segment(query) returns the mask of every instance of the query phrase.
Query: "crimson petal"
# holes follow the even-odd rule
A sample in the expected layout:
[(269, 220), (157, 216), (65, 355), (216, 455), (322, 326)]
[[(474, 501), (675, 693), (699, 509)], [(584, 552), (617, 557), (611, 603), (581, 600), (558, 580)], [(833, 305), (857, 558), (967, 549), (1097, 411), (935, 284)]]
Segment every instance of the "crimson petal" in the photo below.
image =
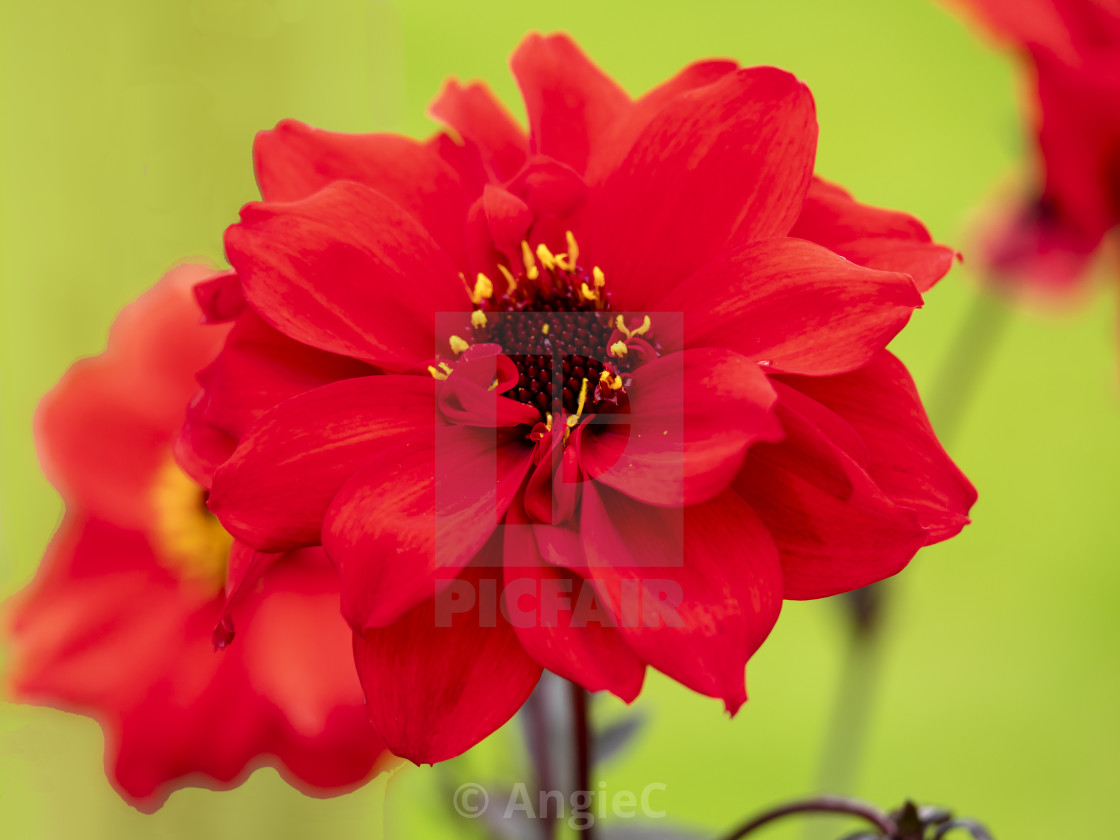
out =
[(714, 83), (677, 96), (658, 112), (641, 133), (623, 162), (593, 193), (594, 219), (587, 245), (588, 253), (605, 270), (618, 309), (643, 310), (663, 297), (682, 279), (719, 253), (732, 240), (746, 241), (787, 234), (796, 219), (812, 175), (817, 133), (814, 105), (807, 88), (791, 75), (774, 68), (761, 67), (733, 71)]
[(788, 377), (786, 381), (843, 418), (858, 431), (866, 443), (868, 455), (867, 470), (876, 483), (897, 503), (916, 510), (923, 526), (929, 529), (929, 542), (937, 542), (955, 535), (969, 522), (968, 513), (977, 498), (976, 490), (947, 454), (932, 429), (912, 380), (904, 365), (890, 353), (884, 352), (863, 369), (836, 377)]
[(470, 608), (449, 610), (447, 602), (431, 598), (386, 627), (368, 628), (354, 637), (355, 664), (366, 692), (370, 721), (393, 753), (417, 764), (439, 762), (461, 754), (500, 727), (521, 707), (539, 680), (542, 668), (523, 649), (517, 636), (496, 605), (500, 582), (496, 568), (467, 568), (457, 582), (456, 595), (470, 600)]
[(390, 624), (456, 577), (497, 528), (531, 464), (531, 448), (519, 439), (508, 441), (493, 429), (438, 425), (429, 422), (427, 430), (379, 454), (358, 471), (338, 493), (324, 519), (323, 546), (339, 570), (343, 613), (356, 630)]
[(657, 310), (683, 313), (683, 319), (668, 319), (656, 336), (667, 349), (701, 345), (723, 346), (768, 366), (769, 370), (819, 376), (845, 372), (867, 364), (902, 328), (922, 299), (908, 275), (876, 271), (858, 266), (814, 243), (793, 239), (774, 239), (748, 243), (718, 256), (686, 280), (656, 306)]
[(314, 347), (401, 370), (431, 359), (436, 349), (434, 312), (470, 311), (470, 300), (453, 262), (411, 215), (382, 195), (354, 182), (334, 182), (306, 199), (288, 203), (251, 203), (241, 210), (242, 221), (226, 230), (226, 252), (242, 281), (246, 298), (267, 321), (290, 337)]
[(709, 502), (682, 510), (675, 516), (590, 482), (584, 490), (581, 530), (587, 555), (586, 574), (621, 618), (620, 628), (631, 648), (647, 663), (699, 693), (722, 698), (732, 714), (746, 701), (744, 666), (766, 638), (777, 619), (782, 603), (782, 573), (777, 548), (759, 518), (739, 496), (729, 490)]
[(636, 370), (628, 390), (630, 415), (611, 414), (599, 419), (609, 421), (588, 425), (581, 436), (581, 463), (589, 476), (646, 504), (669, 506), (693, 505), (720, 494), (739, 471), (746, 448), (758, 440), (779, 441), (783, 431), (771, 411), (777, 395), (757, 365), (740, 355), (718, 349), (695, 349), (662, 357)]
[(344, 380), (301, 394), (275, 407), (250, 428), (231, 458), (215, 473), (209, 505), (229, 532), (261, 551), (278, 551), (319, 543), (322, 520), (334, 496), (356, 469), (388, 446), (401, 446), (425, 433), (430, 437), (435, 415), (434, 380), (426, 376), (385, 376)]

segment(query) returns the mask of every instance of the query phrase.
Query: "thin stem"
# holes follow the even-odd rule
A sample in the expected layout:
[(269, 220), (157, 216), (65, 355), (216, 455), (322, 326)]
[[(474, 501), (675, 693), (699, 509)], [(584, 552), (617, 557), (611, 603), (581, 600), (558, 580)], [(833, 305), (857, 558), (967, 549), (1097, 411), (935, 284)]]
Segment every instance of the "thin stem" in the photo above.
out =
[[(819, 789), (846, 792), (855, 787), (874, 695), (878, 684), (881, 658), (880, 637), (881, 616), (866, 627), (855, 622), (828, 736), (818, 779)], [(928, 404), (930, 417), (943, 442), (954, 438), (958, 432), (966, 410), (1005, 330), (1010, 310), (1005, 301), (988, 292), (980, 291), (976, 295), (934, 382)], [(891, 585), (882, 581), (863, 594), (877, 596), (880, 602), (877, 608), (881, 613)]]
[[(587, 691), (575, 683), (570, 683), (570, 689), (572, 716), (575, 781), (575, 801), (587, 804), (579, 811), (588, 818), (591, 812), (591, 735), (589, 719), (589, 697)], [(594, 819), (587, 818), (579, 821), (586, 824), (581, 833), (586, 840), (594, 840)]]
[(725, 837), (724, 840), (740, 840), (765, 825), (784, 817), (797, 814), (810, 813), (845, 815), (858, 817), (873, 825), (886, 837), (892, 837), (898, 829), (888, 815), (870, 805), (836, 797), (821, 796), (812, 799), (791, 803), (765, 812), (746, 823)]

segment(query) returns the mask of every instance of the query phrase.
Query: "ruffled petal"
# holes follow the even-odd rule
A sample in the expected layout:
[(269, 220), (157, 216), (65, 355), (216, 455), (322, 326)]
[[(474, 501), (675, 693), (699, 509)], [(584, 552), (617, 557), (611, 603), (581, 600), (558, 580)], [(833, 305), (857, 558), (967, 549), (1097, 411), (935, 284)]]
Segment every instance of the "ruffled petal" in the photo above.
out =
[(916, 510), (923, 527), (929, 529), (929, 542), (937, 542), (955, 535), (969, 522), (968, 513), (977, 498), (977, 491), (944, 450), (931, 427), (912, 379), (903, 364), (890, 353), (884, 352), (863, 369), (836, 377), (786, 377), (786, 382), (842, 417), (865, 441), (868, 455), (867, 470), (878, 486), (898, 504)]
[(343, 613), (356, 630), (389, 624), (448, 584), (481, 549), (502, 520), (531, 463), (531, 448), (522, 440), (490, 429), (465, 426), (434, 426), (430, 422), (427, 431), (375, 456), (346, 483), (327, 512), (323, 529), (323, 545), (340, 573)]
[(586, 555), (586, 573), (620, 618), (620, 629), (632, 649), (648, 664), (697, 692), (722, 699), (733, 714), (746, 699), (744, 665), (766, 638), (778, 617), (782, 600), (782, 573), (777, 548), (761, 521), (741, 498), (730, 490), (703, 504), (675, 511), (646, 506), (591, 481), (584, 490), (581, 529)]
[(291, 338), (320, 349), (357, 358), (397, 370), (406, 369), (432, 358), (437, 348), (434, 313), (469, 311), (471, 301), (451, 259), (411, 215), (382, 195), (354, 182), (333, 182), (309, 198), (289, 203), (251, 203), (242, 209), (242, 221), (226, 231), (226, 252), (242, 281), (246, 298), (263, 318)]
[(820, 244), (851, 261), (869, 268), (909, 274), (920, 292), (927, 291), (948, 272), (958, 255), (950, 248), (933, 242), (925, 226), (917, 219), (907, 214), (862, 204), (840, 187), (815, 177), (805, 198), (801, 214), (789, 235)]
[(457, 173), (441, 159), (437, 151), (428, 145), (406, 137), (386, 133), (350, 134), (319, 130), (294, 120), (283, 120), (272, 130), (258, 133), (254, 145), (254, 164), (262, 198), (267, 202), (290, 202), (308, 197), (332, 182), (341, 180), (358, 182), (378, 192), (415, 217), (457, 264), (464, 266), (463, 229), (468, 202)]
[(403, 447), (413, 443), (431, 445), (435, 415), (435, 382), (427, 376), (373, 376), (333, 383), (295, 397), (279, 405), (251, 427), (228, 462), (215, 475), (208, 504), (231, 534), (261, 551), (279, 551), (319, 543), (323, 518), (337, 491), (364, 462), (392, 447)]
[(822, 376), (850, 371), (867, 363), (900, 331), (922, 299), (908, 275), (864, 269), (816, 244), (794, 239), (774, 239), (748, 243), (721, 254), (682, 283), (655, 307), (661, 311), (683, 313), (683, 318), (667, 319), (656, 336), (668, 351), (683, 346), (723, 346), (766, 365), (769, 370)]
[(534, 531), (556, 531), (556, 526), (544, 525), (533, 526), (515, 503), (503, 527), (504, 549), (504, 593), (506, 613), (525, 650), (545, 668), (592, 691), (607, 690), (629, 703), (640, 693), (645, 673), (645, 665), (629, 648), (619, 630), (617, 618), (589, 581), (570, 571), (547, 563), (541, 558)]
[(528, 149), (528, 142), (524, 132), (514, 119), (483, 83), (475, 83), (465, 86), (452, 78), (429, 107), (429, 115), (458, 134), (460, 139), (477, 151), (486, 168), (495, 181), (503, 182), (512, 178), (523, 165)]
[(798, 599), (825, 597), (865, 586), (901, 571), (926, 540), (927, 534), (914, 511), (893, 501), (872, 479), (856, 459), (867, 452), (854, 444), (844, 421), (822, 405), (779, 383), (778, 414), (787, 435), (784, 442), (753, 447), (733, 487), (761, 517), (781, 552), (785, 598)]
[(589, 257), (605, 270), (617, 309), (642, 310), (657, 302), (685, 277), (718, 254), (732, 241), (746, 241), (787, 234), (797, 217), (812, 175), (817, 133), (814, 105), (807, 88), (788, 73), (764, 66), (731, 72), (715, 83), (677, 96), (659, 111), (641, 133), (623, 162), (594, 192), (587, 212), (594, 218), (586, 244)]
[(706, 501), (722, 492), (738, 472), (747, 447), (760, 440), (778, 441), (783, 434), (772, 410), (777, 396), (756, 364), (737, 354), (717, 349), (695, 349), (665, 356), (636, 370), (628, 390), (630, 414), (603, 414), (585, 428), (581, 437), (581, 463), (589, 476), (646, 504), (678, 507)]
[(467, 568), (443, 598), (429, 599), (389, 626), (368, 629), (354, 636), (355, 663), (366, 694), (370, 721), (395, 754), (418, 764), (439, 762), (461, 754), (503, 725), (528, 698), (540, 677), (541, 667), (526, 653), (499, 608), (500, 574), (496, 568)]
[(605, 135), (611, 124), (630, 104), (629, 96), (608, 76), (591, 61), (566, 34), (543, 36), (534, 33), (525, 38), (511, 57), (511, 67), (525, 102), (529, 120), (531, 153), (546, 155), (564, 163), (581, 173), (585, 170), (591, 149)]

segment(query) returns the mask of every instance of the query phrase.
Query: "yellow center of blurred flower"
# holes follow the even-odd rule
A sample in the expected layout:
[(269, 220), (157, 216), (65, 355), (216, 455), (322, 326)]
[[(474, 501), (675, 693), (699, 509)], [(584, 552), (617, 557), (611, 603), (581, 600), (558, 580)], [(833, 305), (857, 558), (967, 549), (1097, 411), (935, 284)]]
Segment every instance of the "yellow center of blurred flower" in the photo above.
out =
[(204, 490), (170, 458), (157, 474), (151, 493), (154, 515), (152, 534), (156, 551), (162, 564), (176, 574), (182, 581), (196, 584), (217, 595), (224, 585), (232, 538), (206, 506)]

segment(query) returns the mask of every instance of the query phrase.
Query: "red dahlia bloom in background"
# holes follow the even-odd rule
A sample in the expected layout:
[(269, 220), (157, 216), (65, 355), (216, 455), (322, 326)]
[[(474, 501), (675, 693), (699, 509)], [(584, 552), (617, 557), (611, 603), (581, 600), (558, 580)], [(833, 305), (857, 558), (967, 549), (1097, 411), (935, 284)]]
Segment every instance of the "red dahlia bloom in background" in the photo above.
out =
[(957, 0), (976, 14), (990, 31), (1017, 50), (1026, 74), (1035, 147), (1032, 195), (1008, 209), (992, 231), (982, 257), (1001, 280), (1043, 291), (1069, 292), (1082, 277), (1106, 234), (1120, 222), (1120, 3), (1115, 0)]
[(44, 400), (36, 422), (44, 466), (66, 500), (66, 516), (34, 581), (14, 600), (8, 628), (14, 663), (9, 677), (15, 698), (96, 716), (106, 732), (108, 774), (123, 797), (144, 811), (157, 809), (173, 789), (190, 783), (230, 788), (256, 764), (274, 760), (287, 780), (308, 793), (340, 792), (357, 786), (373, 773), (385, 749), (366, 721), (360, 687), (347, 652), (348, 630), (339, 617), (336, 575), (318, 548), (279, 557), (253, 589), (240, 592), (228, 606), (245, 625), (244, 639), (228, 651), (216, 653), (210, 637), (226, 606), (222, 592), (229, 556), (235, 564), (253, 554), (236, 545), (204, 505), (205, 491), (176, 465), (171, 448), (195, 385), (194, 372), (214, 356), (227, 330), (200, 326), (190, 287), (213, 273), (200, 266), (182, 266), (121, 314), (103, 355), (77, 363)]
[(236, 320), (224, 350), (206, 371), (182, 443), (198, 474), (214, 473), (210, 507), (234, 535), (266, 553), (320, 544), (337, 567), (360, 676), (386, 686), (368, 700), (372, 722), (394, 752), (419, 762), (453, 757), (495, 729), (523, 703), (544, 667), (591, 689), (634, 699), (649, 665), (736, 710), (746, 698), (743, 666), (774, 626), (783, 598), (817, 598), (861, 587), (900, 571), (922, 545), (952, 536), (965, 524), (975, 491), (938, 445), (905, 367), (884, 349), (955, 257), (910, 216), (865, 206), (813, 175), (817, 126), (808, 90), (787, 72), (717, 61), (696, 64), (634, 101), (563, 37), (529, 36), (512, 58), (530, 118), (528, 136), (482, 86), (449, 83), (431, 110), (452, 131), (424, 143), (389, 135), (340, 135), (288, 122), (258, 136), (254, 159), (264, 202), (249, 204), (225, 238), (233, 273), (197, 290), (210, 321)]

